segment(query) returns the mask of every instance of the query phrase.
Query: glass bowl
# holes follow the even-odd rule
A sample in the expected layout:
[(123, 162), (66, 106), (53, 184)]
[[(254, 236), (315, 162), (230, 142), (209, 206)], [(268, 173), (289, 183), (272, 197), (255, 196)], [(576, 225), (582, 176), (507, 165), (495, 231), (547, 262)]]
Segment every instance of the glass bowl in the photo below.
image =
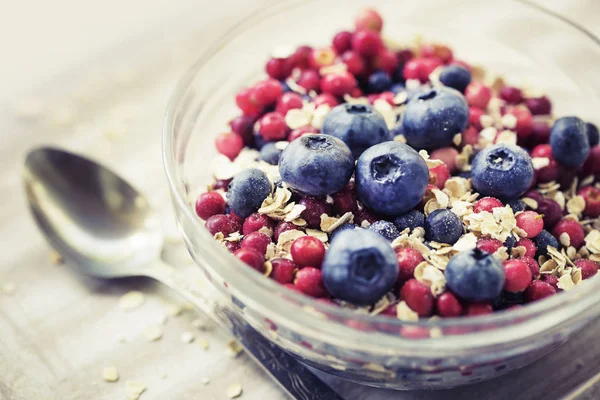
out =
[[(240, 88), (264, 76), (263, 67), (271, 51), (281, 45), (326, 45), (335, 32), (352, 26), (353, 15), (370, 2), (358, 0), (303, 1), (279, 2), (253, 14), (228, 32), (181, 79), (170, 102), (164, 126), (163, 157), (177, 218), (190, 253), (214, 287), (210, 295), (221, 304), (232, 309), (245, 321), (270, 340), (306, 363), (328, 373), (366, 385), (397, 389), (447, 388), (491, 378), (528, 364), (546, 354), (600, 313), (600, 278), (591, 279), (575, 289), (517, 309), (477, 317), (406, 322), (382, 316), (360, 315), (348, 310), (321, 303), (287, 289), (244, 265), (213, 239), (193, 210), (192, 204), (197, 194), (211, 182), (210, 160), (216, 153), (213, 142), (216, 135), (228, 129), (226, 123), (237, 114), (233, 97)], [(460, 58), (502, 75), (510, 82), (540, 88), (553, 99), (556, 115), (574, 114), (591, 121), (600, 107), (600, 83), (595, 72), (600, 64), (600, 42), (596, 37), (566, 19), (520, 1), (484, 2), (477, 0), (395, 1), (377, 2), (377, 7), (385, 18), (385, 35), (402, 41), (420, 33), (427, 41), (443, 42), (451, 46)]]

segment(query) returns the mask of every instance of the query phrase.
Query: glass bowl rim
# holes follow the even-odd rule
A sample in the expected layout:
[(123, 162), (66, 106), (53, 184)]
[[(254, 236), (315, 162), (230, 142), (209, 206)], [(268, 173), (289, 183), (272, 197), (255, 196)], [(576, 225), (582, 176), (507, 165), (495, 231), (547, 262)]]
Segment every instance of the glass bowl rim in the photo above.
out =
[[(248, 296), (265, 308), (274, 311), (272, 304), (267, 303), (277, 296), (293, 299), (299, 312), (309, 315), (302, 309), (307, 307), (345, 321), (351, 320), (361, 324), (371, 325), (380, 324), (400, 329), (404, 327), (413, 327), (425, 329), (454, 327), (467, 328), (488, 327), (494, 323), (501, 326), (518, 324), (547, 312), (565, 308), (583, 296), (591, 296), (595, 294), (600, 299), (600, 278), (592, 279), (574, 290), (565, 291), (509, 312), (495, 312), (491, 314), (469, 317), (429, 319), (421, 319), (417, 321), (405, 321), (380, 315), (359, 314), (351, 310), (328, 304), (290, 290), (249, 268), (220, 245), (201, 224), (187, 200), (184, 183), (177, 179), (177, 162), (173, 153), (175, 119), (186, 93), (201, 69), (219, 50), (241, 34), (249, 27), (286, 9), (315, 2), (318, 0), (286, 0), (264, 9), (259, 9), (241, 19), (216, 40), (204, 52), (180, 78), (169, 100), (163, 124), (162, 141), (162, 159), (173, 204), (181, 211), (177, 213), (194, 227), (194, 234), (198, 235), (205, 241), (210, 241), (209, 246), (222, 264), (230, 264), (231, 271), (224, 267), (218, 274), (233, 287), (242, 292), (240, 287), (251, 285), (258, 289), (260, 297)], [(587, 29), (559, 14), (526, 0), (511, 0), (554, 18), (576, 30), (600, 47), (600, 38)], [(369, 342), (374, 331), (353, 329), (358, 335), (352, 339)], [(334, 322), (311, 316), (312, 322), (322, 324)], [(280, 313), (279, 317), (286, 320), (290, 317)], [(443, 336), (432, 340), (448, 338), (450, 336)]]

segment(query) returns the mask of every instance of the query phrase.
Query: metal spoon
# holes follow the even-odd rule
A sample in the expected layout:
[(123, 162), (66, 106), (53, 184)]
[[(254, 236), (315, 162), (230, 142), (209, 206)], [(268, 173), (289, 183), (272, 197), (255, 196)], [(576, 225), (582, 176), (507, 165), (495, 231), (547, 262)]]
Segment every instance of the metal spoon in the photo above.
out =
[(233, 309), (210, 300), (197, 288), (190, 283), (194, 281), (176, 269), (162, 263), (160, 257), (163, 241), (158, 218), (143, 195), (114, 173), (94, 162), (82, 157), (59, 149), (43, 147), (31, 151), (26, 157), (23, 179), (29, 205), (37, 224), (51, 245), (79, 272), (89, 276), (107, 279), (136, 276), (149, 276), (172, 288), (233, 334), (247, 351), (276, 381), (292, 398), (309, 400), (322, 399), (342, 399), (336, 393), (319, 379), (304, 365), (277, 346), (268, 341), (239, 317)]

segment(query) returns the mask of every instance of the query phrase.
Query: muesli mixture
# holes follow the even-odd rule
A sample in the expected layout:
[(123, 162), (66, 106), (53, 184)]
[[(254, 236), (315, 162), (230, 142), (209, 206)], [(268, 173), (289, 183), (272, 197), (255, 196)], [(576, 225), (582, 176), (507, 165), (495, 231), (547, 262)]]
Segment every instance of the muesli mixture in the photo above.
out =
[(229, 122), (231, 131), (218, 135), (215, 143), (220, 154), (213, 162), (214, 182), (196, 201), (195, 210), (215, 239), (250, 267), (292, 290), (363, 313), (382, 314), (410, 321), (432, 316), (453, 317), (485, 314), (520, 306), (571, 289), (597, 273), (600, 256), (600, 184), (600, 152), (598, 128), (573, 116), (554, 118), (550, 99), (530, 89), (510, 86), (501, 78), (456, 58), (449, 46), (416, 40), (403, 45), (382, 36), (383, 19), (374, 9), (360, 11), (353, 30), (336, 33), (329, 47), (316, 48), (301, 46), (291, 53), (270, 58), (265, 67), (267, 78), (237, 92), (235, 100), (241, 114)]

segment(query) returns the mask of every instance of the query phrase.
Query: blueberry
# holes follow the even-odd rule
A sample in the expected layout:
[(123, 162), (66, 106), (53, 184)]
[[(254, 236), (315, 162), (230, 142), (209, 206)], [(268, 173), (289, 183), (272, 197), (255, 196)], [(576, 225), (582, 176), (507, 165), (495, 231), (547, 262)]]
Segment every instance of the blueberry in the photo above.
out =
[(565, 166), (571, 168), (577, 168), (582, 165), (585, 161), (589, 152), (590, 146), (588, 139), (588, 129), (583, 121), (577, 117), (563, 117), (555, 121), (551, 130), (550, 139), (550, 143), (553, 157), (556, 161)]
[(257, 211), (266, 197), (271, 193), (271, 185), (269, 180), (264, 172), (258, 169), (253, 168), (244, 170), (237, 174), (230, 183), (226, 195), (227, 200), (232, 212), (238, 216), (244, 218)]
[(551, 233), (544, 229), (537, 236), (532, 239), (537, 247), (537, 251), (536, 256), (538, 257), (541, 255), (547, 255), (547, 247), (550, 246), (558, 249), (559, 245), (557, 240)]
[(340, 191), (348, 182), (354, 170), (354, 160), (349, 148), (343, 141), (333, 136), (318, 134), (307, 134), (293, 141), (283, 150), (279, 160), (279, 167), (282, 180), (292, 188), (303, 193), (315, 196), (326, 195)]
[(266, 142), (260, 150), (260, 159), (272, 165), (277, 165), (279, 161), (280, 156), (283, 151), (277, 147), (276, 143), (272, 142)]
[(429, 178), (429, 171), (423, 158), (413, 149), (406, 145), (399, 142), (390, 141), (376, 145), (364, 152), (358, 160), (356, 167), (356, 183), (358, 199), (368, 208), (379, 214), (395, 216), (405, 213), (418, 204), (426, 190)]
[(387, 91), (392, 83), (392, 80), (389, 74), (383, 71), (377, 71), (373, 73), (368, 77), (368, 89), (369, 93), (379, 93)]
[(398, 94), (400, 92), (405, 90), (405, 85), (402, 83), (395, 83), (390, 86), (390, 91), (394, 93), (394, 94)]
[(333, 297), (358, 305), (369, 305), (374, 303), (394, 287), (398, 274), (398, 262), (394, 251), (387, 240), (376, 233), (363, 229), (341, 231), (332, 242), (326, 254), (322, 267), (323, 281), (326, 288)]
[(398, 230), (401, 232), (408, 228), (408, 229), (412, 230), (417, 227), (425, 227), (425, 215), (421, 212), (417, 210), (412, 210), (398, 217), (393, 221)]
[(262, 134), (261, 136), (257, 131), (255, 131), (253, 136), (254, 138), (254, 147), (260, 151), (265, 144), (270, 143), (270, 142), (263, 138)]
[(516, 239), (512, 236), (508, 236), (505, 241), (504, 240), (503, 246), (506, 247), (508, 252), (510, 252), (515, 245), (516, 243)]
[(392, 222), (381, 220), (373, 223), (366, 228), (371, 231), (379, 234), (391, 242), (395, 239), (400, 236), (400, 233), (394, 224)]
[(468, 70), (463, 67), (456, 65), (451, 65), (444, 68), (441, 73), (439, 78), (441, 83), (448, 87), (455, 89), (464, 94), (466, 88), (471, 81), (471, 74)]
[(459, 217), (451, 211), (446, 209), (438, 209), (429, 214), (425, 222), (426, 239), (440, 243), (453, 244), (463, 235), (463, 226)]
[(415, 148), (424, 149), (434, 149), (450, 145), (454, 136), (464, 130), (468, 124), (469, 108), (461, 93), (451, 88), (435, 88), (423, 92), (411, 98), (407, 104), (403, 119), (404, 135), (408, 144)]
[(483, 196), (488, 196), (500, 198), (511, 199), (517, 198), (528, 190), (534, 178), (534, 169), (530, 158), (526, 151), (515, 145), (501, 144), (497, 144), (486, 148), (481, 151), (474, 157), (471, 170), (472, 182), (473, 187)]
[(459, 172), (458, 172), (457, 176), (460, 177), (467, 179), (471, 178), (472, 176), (472, 175), (471, 171), (461, 171)]
[(502, 293), (505, 277), (504, 269), (500, 261), (490, 254), (479, 249), (475, 249), (459, 253), (452, 257), (446, 266), (445, 273), (448, 288), (459, 297), (466, 300), (475, 302), (492, 300), (498, 297)]
[(357, 158), (367, 149), (371, 146), (394, 139), (389, 130), (383, 117), (371, 105), (345, 103), (335, 107), (327, 116), (324, 121), (321, 132), (324, 134), (332, 135), (344, 141), (351, 150), (354, 157)]
[(519, 305), (524, 303), (524, 292), (513, 293), (509, 292), (502, 292), (500, 296), (493, 300), (492, 305), (494, 309), (506, 309), (510, 307), (515, 305)]
[(523, 211), (526, 209), (526, 205), (522, 200), (518, 199), (513, 199), (509, 201), (505, 204), (509, 205), (513, 212), (513, 213), (517, 213), (518, 212)]
[(586, 124), (588, 141), (591, 148), (599, 144), (600, 140), (600, 134), (598, 128), (592, 123), (587, 122)]
[(331, 243), (335, 237), (340, 233), (346, 230), (353, 230), (359, 228), (357, 225), (351, 223), (348, 223), (341, 225), (331, 232), (329, 240)]

